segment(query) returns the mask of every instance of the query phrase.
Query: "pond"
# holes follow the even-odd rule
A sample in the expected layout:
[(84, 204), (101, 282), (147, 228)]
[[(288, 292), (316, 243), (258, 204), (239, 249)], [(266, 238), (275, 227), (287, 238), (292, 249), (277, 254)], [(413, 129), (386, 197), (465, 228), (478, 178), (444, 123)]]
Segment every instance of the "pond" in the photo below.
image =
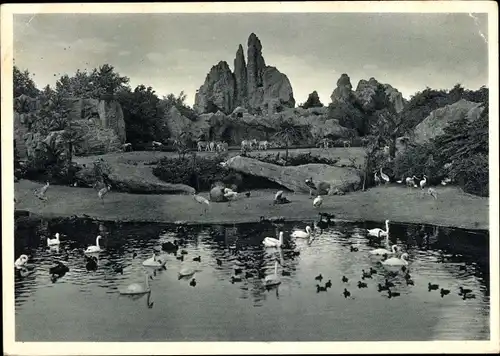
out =
[[(311, 221), (287, 222), (279, 228), (284, 231), (285, 244), (281, 249), (265, 248), (261, 243), (265, 236), (276, 237), (277, 226), (267, 223), (238, 225), (184, 226), (153, 224), (123, 224), (74, 219), (70, 220), (42, 220), (32, 224), (18, 224), (15, 236), (15, 258), (27, 253), (34, 268), (30, 274), (15, 277), (15, 320), (17, 341), (363, 341), (482, 340), (489, 340), (489, 235), (487, 231), (469, 231), (423, 225), (390, 225), (390, 244), (397, 243), (409, 256), (408, 269), (382, 266), (380, 257), (373, 256), (368, 252), (384, 245), (382, 240), (368, 238), (366, 228), (383, 227), (380, 222), (351, 223), (339, 222), (315, 234), (313, 241), (289, 238), (294, 227), (304, 229)], [(141, 265), (162, 242), (179, 240), (181, 245), (177, 255), (158, 252), (166, 262), (166, 269), (154, 269)], [(98, 233), (104, 237), (100, 242), (105, 250), (98, 254), (97, 270), (88, 270), (83, 250), (94, 243)], [(143, 283), (147, 272), (151, 293), (135, 297), (120, 295), (119, 290), (131, 283)], [(69, 266), (69, 271), (59, 279), (51, 278), (49, 270), (58, 260)], [(263, 277), (274, 272), (277, 261), (281, 284), (271, 289), (265, 287)], [(195, 287), (192, 278), (178, 279), (178, 273), (184, 266), (194, 269)], [(46, 237), (61, 233), (60, 247), (47, 248)], [(389, 299), (388, 291), (378, 291), (378, 284), (385, 285), (386, 280), (394, 285), (391, 293), (401, 293)], [(470, 289), (476, 298), (464, 300), (458, 292), (460, 287)], [(236, 268), (241, 268), (240, 281), (231, 281)], [(325, 286), (329, 279), (332, 287), (318, 292), (316, 285)], [(362, 279), (362, 271), (377, 271), (368, 278)], [(428, 283), (440, 285), (437, 290), (428, 290)], [(440, 288), (450, 290), (449, 294), (441, 296)], [(358, 288), (358, 282), (366, 283), (367, 288)], [(315, 280), (321, 273), (323, 280)]]

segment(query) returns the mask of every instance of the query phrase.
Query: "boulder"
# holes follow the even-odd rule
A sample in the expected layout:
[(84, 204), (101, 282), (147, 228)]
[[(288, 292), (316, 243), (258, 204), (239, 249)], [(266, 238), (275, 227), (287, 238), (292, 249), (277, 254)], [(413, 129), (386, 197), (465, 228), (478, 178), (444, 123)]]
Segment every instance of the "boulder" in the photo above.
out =
[(435, 137), (444, 133), (444, 128), (451, 122), (462, 118), (466, 118), (469, 120), (473, 120), (479, 117), (483, 110), (484, 110), (483, 103), (470, 102), (464, 99), (462, 99), (454, 103), (432, 111), (428, 117), (415, 127), (413, 137), (416, 143), (422, 143), (430, 140)]
[(224, 196), (224, 187), (219, 185), (212, 188), (209, 193), (209, 198), (211, 202), (226, 202), (227, 200)]
[(337, 190), (342, 191), (351, 191), (359, 189), (361, 185), (361, 180), (356, 170), (348, 167), (340, 167), (323, 164), (310, 164), (298, 166), (280, 166), (264, 162), (251, 158), (239, 156), (231, 157), (227, 162), (227, 167), (241, 173), (262, 177), (279, 184), (295, 192), (309, 192), (309, 188), (305, 183), (306, 179), (311, 178), (317, 183), (322, 182), (330, 186), (330, 192), (332, 193)]
[[(143, 194), (195, 194), (195, 189), (189, 186), (181, 184), (173, 184), (164, 182), (152, 174), (152, 168), (148, 166), (132, 165), (114, 162), (108, 166), (112, 169), (108, 175), (111, 182), (113, 190), (123, 192)], [(84, 167), (76, 173), (76, 178), (80, 186), (92, 186), (95, 182), (94, 172), (92, 163)]]

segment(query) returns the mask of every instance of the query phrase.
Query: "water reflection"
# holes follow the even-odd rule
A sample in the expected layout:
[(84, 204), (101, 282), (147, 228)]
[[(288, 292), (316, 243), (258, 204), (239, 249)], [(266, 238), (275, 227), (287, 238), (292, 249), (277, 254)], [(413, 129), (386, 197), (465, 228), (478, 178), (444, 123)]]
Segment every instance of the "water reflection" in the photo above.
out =
[[(15, 274), (16, 332), (20, 340), (35, 341), (59, 339), (69, 341), (136, 341), (129, 328), (131, 320), (140, 332), (140, 340), (264, 340), (382, 340), (485, 339), (489, 332), (489, 249), (487, 232), (469, 231), (422, 225), (391, 225), (389, 244), (397, 244), (410, 255), (408, 268), (386, 268), (380, 264), (383, 257), (370, 255), (369, 251), (385, 246), (385, 241), (367, 237), (366, 229), (381, 225), (376, 223), (353, 224), (339, 223), (325, 228), (312, 239), (291, 239), (290, 235), (295, 227), (314, 226), (312, 221), (206, 226), (181, 226), (154, 224), (118, 224), (73, 219), (69, 221), (47, 220), (16, 227), (15, 258), (24, 253), (30, 255), (29, 265), (35, 268), (28, 274)], [(154, 278), (149, 280), (150, 292), (139, 296), (122, 296), (118, 291), (137, 281), (143, 283), (145, 270)], [(265, 248), (262, 243), (263, 238), (277, 236), (280, 229), (285, 232), (283, 248)], [(99, 233), (104, 251), (91, 257), (82, 252), (93, 242)], [(155, 251), (159, 260), (167, 261), (165, 268), (144, 267), (142, 263)], [(61, 244), (54, 249), (46, 246), (46, 237), (61, 233)], [(476, 298), (463, 300), (458, 294), (459, 287), (471, 289)], [(142, 299), (147, 309), (155, 308), (155, 314), (141, 314), (137, 311)], [(162, 244), (177, 241), (178, 251), (162, 251)], [(62, 263), (69, 269), (63, 273), (50, 273), (50, 269)], [(273, 275), (281, 282), (272, 286), (265, 284), (268, 275)], [(99, 316), (85, 314), (87, 308), (98, 308)], [(381, 330), (378, 320), (386, 320), (390, 324)], [(97, 334), (90, 331), (101, 328), (101, 323), (109, 326)], [(437, 284), (439, 289), (428, 291), (428, 283)], [(184, 278), (177, 277), (189, 269), (194, 272)], [(308, 330), (305, 334), (293, 325), (299, 325)], [(47, 331), (46, 324), (58, 332)], [(43, 312), (38, 308), (39, 303), (44, 303)], [(332, 331), (332, 321), (338, 326)], [(321, 273), (322, 280), (315, 279)]]

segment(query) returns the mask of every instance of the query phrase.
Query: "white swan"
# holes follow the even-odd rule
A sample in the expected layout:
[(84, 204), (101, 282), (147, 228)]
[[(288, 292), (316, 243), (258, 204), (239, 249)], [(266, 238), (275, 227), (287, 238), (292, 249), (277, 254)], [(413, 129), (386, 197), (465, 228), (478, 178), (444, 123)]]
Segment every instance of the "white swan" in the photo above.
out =
[(322, 205), (323, 201), (322, 197), (320, 196), (322, 195), (318, 195), (313, 201), (313, 207), (318, 207), (318, 208)]
[(90, 253), (101, 252), (102, 250), (99, 244), (99, 240), (103, 238), (100, 235), (96, 237), (96, 245), (94, 245), (88, 246), (88, 247), (85, 251), (85, 253)]
[(281, 281), (279, 277), (277, 271), (278, 267), (278, 263), (276, 260), (275, 265), (274, 274), (269, 275), (265, 276), (265, 283), (266, 287), (275, 286), (281, 284)]
[(312, 231), (310, 226), (306, 226), (305, 231), (303, 230), (296, 230), (292, 232), (291, 237), (296, 238), (308, 238), (312, 235), (311, 234)]
[(145, 274), (145, 282), (144, 284), (136, 283), (131, 284), (126, 287), (126, 288), (119, 291), (121, 295), (133, 295), (149, 293), (151, 290), (149, 284), (149, 278), (152, 278), (147, 274)]
[(399, 266), (408, 265), (408, 260), (407, 262), (408, 255), (407, 253), (403, 253), (400, 258), (394, 257), (388, 259), (384, 261), (382, 261), (382, 264), (386, 265), (395, 266)]
[(143, 263), (142, 262), (143, 266), (154, 267), (162, 267), (166, 264), (166, 260), (164, 261), (158, 260), (156, 259), (156, 255), (157, 254), (153, 253), (152, 257), (148, 259), (146, 259)]
[(385, 223), (386, 229), (385, 231), (379, 228), (370, 229), (366, 230), (368, 231), (368, 235), (380, 237), (381, 236), (388, 236), (389, 232), (389, 220), (386, 220)]
[(51, 246), (58, 245), (60, 244), (60, 240), (59, 237), (60, 237), (59, 233), (56, 233), (54, 239), (48, 238), (47, 239), (47, 246)]
[(16, 269), (20, 269), (24, 268), (28, 260), (28, 256), (24, 254), (17, 259), (16, 260), (14, 264)]
[(279, 240), (275, 238), (267, 237), (263, 240), (263, 243), (265, 247), (281, 247), (283, 244), (283, 233), (282, 230), (279, 234)]
[(380, 248), (370, 251), (370, 254), (375, 255), (389, 255), (396, 254), (398, 246), (397, 245), (393, 245), (391, 248), (391, 251), (388, 250), (383, 248)]
[(182, 269), (178, 272), (179, 279), (184, 277), (188, 277), (194, 275), (195, 273), (196, 272), (192, 269), (187, 267)]

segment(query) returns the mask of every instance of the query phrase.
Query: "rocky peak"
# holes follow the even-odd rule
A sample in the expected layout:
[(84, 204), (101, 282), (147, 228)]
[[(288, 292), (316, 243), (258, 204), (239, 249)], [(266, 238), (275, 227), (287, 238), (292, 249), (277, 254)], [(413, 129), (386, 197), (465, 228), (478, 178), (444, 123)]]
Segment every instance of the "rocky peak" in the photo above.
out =
[(240, 106), (240, 105), (244, 106), (246, 104), (247, 90), (247, 69), (242, 45), (240, 44), (236, 53), (236, 56), (234, 60), (234, 73), (236, 88), (235, 106)]
[(352, 94), (352, 85), (349, 76), (344, 72), (340, 77), (337, 82), (337, 86), (334, 90), (331, 96), (332, 104), (336, 104), (340, 102), (346, 102), (350, 101)]
[(386, 99), (393, 105), (397, 112), (401, 112), (404, 105), (402, 94), (397, 90), (388, 84), (383, 84), (377, 81), (375, 78), (371, 77), (368, 81), (364, 80), (360, 80), (355, 91), (356, 97), (365, 111), (373, 111), (385, 105)]
[(247, 72), (247, 88), (249, 94), (253, 93), (258, 89), (256, 88), (262, 87), (262, 73), (266, 65), (264, 59), (262, 55), (262, 46), (260, 41), (256, 35), (253, 32), (249, 37), (248, 42), (247, 59), (248, 57)]

